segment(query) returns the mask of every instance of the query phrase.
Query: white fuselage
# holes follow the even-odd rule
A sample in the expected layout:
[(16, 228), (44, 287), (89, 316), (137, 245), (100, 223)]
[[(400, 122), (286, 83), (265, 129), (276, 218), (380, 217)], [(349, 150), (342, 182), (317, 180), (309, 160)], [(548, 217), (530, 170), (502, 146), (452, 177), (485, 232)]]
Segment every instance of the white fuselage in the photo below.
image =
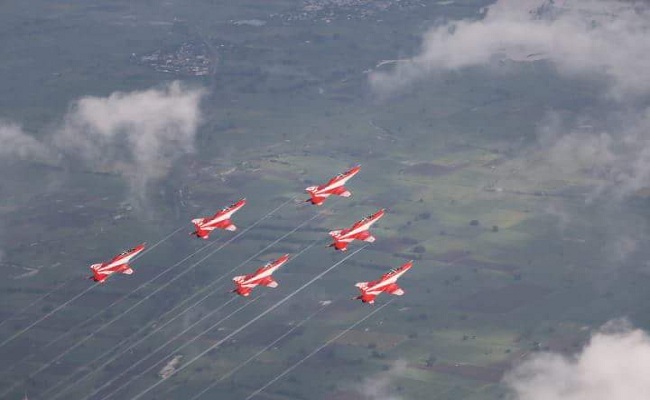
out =
[(206, 228), (212, 226), (210, 225), (215, 225), (228, 219), (234, 214), (234, 210), (231, 210), (214, 218), (206, 220), (203, 224)]
[(316, 190), (314, 194), (320, 197), (328, 197), (331, 195), (331, 191), (344, 185), (348, 180), (352, 178), (353, 175), (348, 175), (341, 178), (323, 187)]
[(408, 270), (404, 270), (376, 283), (375, 285), (369, 286), (364, 290), (365, 293), (373, 295), (377, 295), (383, 292), (383, 289), (388, 286), (397, 282), (397, 280)]
[(123, 256), (123, 257), (110, 262), (104, 265), (100, 265), (99, 267), (95, 268), (98, 272), (105, 274), (110, 274), (116, 271), (113, 271), (122, 265), (126, 264), (134, 257), (139, 253), (139, 251)]
[(243, 287), (247, 287), (249, 288), (257, 286), (259, 281), (271, 276), (283, 263), (274, 266), (270, 265), (258, 273), (247, 279), (242, 280), (239, 284)]
[(209, 218), (197, 219), (193, 220), (192, 222), (199, 226), (201, 229), (209, 231), (216, 229), (219, 224), (231, 218), (231, 216), (240, 208), (234, 208), (214, 217)]
[(350, 231), (340, 235), (336, 240), (343, 242), (349, 242), (353, 241), (355, 236), (363, 232), (368, 231), (371, 226), (379, 219), (377, 218), (373, 218), (364, 223), (357, 227), (350, 230)]

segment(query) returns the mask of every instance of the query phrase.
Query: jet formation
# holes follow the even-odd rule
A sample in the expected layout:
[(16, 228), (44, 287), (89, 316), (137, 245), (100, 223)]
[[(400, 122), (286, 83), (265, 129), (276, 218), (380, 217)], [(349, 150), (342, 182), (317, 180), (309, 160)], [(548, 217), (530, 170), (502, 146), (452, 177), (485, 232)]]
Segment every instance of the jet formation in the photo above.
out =
[[(332, 247), (337, 251), (347, 251), (349, 244), (356, 240), (372, 243), (377, 239), (370, 232), (370, 228), (385, 215), (386, 209), (382, 209), (358, 221), (348, 228), (329, 231), (329, 235), (334, 241), (327, 247)], [(400, 296), (405, 293), (395, 282), (412, 267), (414, 261), (409, 261), (398, 268), (392, 269), (377, 280), (369, 282), (360, 282), (355, 285), (362, 293), (353, 299), (359, 299), (364, 303), (373, 304), (377, 295), (384, 293)], [(272, 275), (289, 260), (290, 254), (285, 254), (277, 259), (264, 265), (251, 274), (233, 277), (235, 288), (232, 292), (244, 297), (249, 297), (253, 289), (258, 286), (263, 286), (274, 288), (278, 287), (278, 282), (274, 280)], [(212, 231), (219, 229), (236, 232), (237, 228), (231, 219), (236, 212), (246, 205), (246, 199), (242, 198), (236, 202), (216, 212), (213, 216), (190, 220), (196, 229), (190, 234), (202, 239), (208, 239)], [(361, 170), (359, 165), (335, 176), (326, 183), (319, 186), (310, 186), (305, 189), (311, 197), (304, 201), (320, 207), (330, 195), (344, 197), (350, 197), (351, 193), (344, 185)], [(145, 243), (121, 253), (108, 262), (89, 266), (93, 273), (92, 280), (102, 283), (112, 274), (119, 273), (130, 275), (134, 272), (128, 262), (145, 249)]]

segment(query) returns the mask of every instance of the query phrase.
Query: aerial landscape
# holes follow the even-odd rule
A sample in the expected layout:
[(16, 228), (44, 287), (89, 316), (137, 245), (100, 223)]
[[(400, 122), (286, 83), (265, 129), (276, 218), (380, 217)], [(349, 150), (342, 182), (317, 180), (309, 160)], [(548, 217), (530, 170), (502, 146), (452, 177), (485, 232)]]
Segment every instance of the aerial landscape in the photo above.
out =
[(0, 3), (0, 264), (0, 399), (53, 399), (504, 400), (648, 400), (650, 379), (650, 230), (650, 2), (625, 0), (163, 0), (8, 0)]

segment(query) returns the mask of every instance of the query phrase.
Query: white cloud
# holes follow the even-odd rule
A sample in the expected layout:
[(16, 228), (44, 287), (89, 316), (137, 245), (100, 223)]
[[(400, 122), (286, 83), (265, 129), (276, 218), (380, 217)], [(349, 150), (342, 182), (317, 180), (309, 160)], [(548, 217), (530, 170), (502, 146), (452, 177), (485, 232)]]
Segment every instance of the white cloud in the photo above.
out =
[(549, 353), (537, 355), (512, 370), (505, 378), (505, 382), (512, 392), (512, 398), (518, 400), (646, 400), (650, 391), (650, 381), (647, 377), (647, 372), (650, 368), (650, 338), (644, 331), (629, 328), (624, 322), (615, 321), (593, 336), (590, 341), (579, 354), (570, 357)]
[(563, 7), (550, 7), (547, 0), (498, 0), (494, 5), (490, 6), (482, 19), (454, 21), (433, 28), (424, 35), (421, 52), (408, 63), (399, 63), (393, 72), (376, 72), (370, 75), (371, 84), (380, 92), (388, 92), (438, 71), (456, 70), (468, 67), (490, 65), (495, 58), (525, 59), (530, 55), (545, 58), (555, 66), (559, 73), (570, 76), (592, 76), (606, 79), (612, 86), (612, 93), (619, 96), (632, 94), (639, 95), (650, 92), (650, 41), (646, 39), (650, 34), (650, 11), (647, 4), (609, 0), (599, 0), (565, 1)]
[(162, 88), (128, 92), (116, 92), (106, 97), (83, 97), (72, 104), (61, 125), (42, 141), (27, 134), (16, 124), (0, 121), (0, 159), (17, 159), (55, 163), (67, 158), (91, 170), (118, 173), (127, 178), (132, 192), (140, 201), (145, 197), (148, 183), (167, 175), (174, 162), (183, 155), (194, 152), (194, 140), (201, 121), (200, 101), (205, 93), (202, 89), (184, 87), (177, 81)]
[(396, 395), (393, 386), (395, 379), (405, 371), (406, 367), (406, 363), (403, 361), (397, 361), (389, 370), (378, 374), (365, 380), (357, 390), (358, 393), (368, 400), (400, 400), (403, 398)]
[[(650, 186), (650, 109), (642, 111), (624, 112), (605, 111), (596, 119), (579, 118), (575, 121), (567, 121), (553, 114), (540, 124), (541, 128), (538, 134), (538, 142), (501, 168), (503, 177), (499, 185), (516, 189), (522, 187), (528, 190), (548, 190), (557, 194), (579, 194), (590, 211), (562, 197), (548, 197), (545, 212), (556, 220), (559, 234), (568, 239), (579, 239), (602, 240), (601, 257), (605, 266), (612, 267), (626, 265), (631, 266), (642, 257), (646, 248), (641, 244), (648, 239), (648, 226), (645, 220), (638, 217), (638, 207), (630, 207), (629, 200), (639, 194), (647, 195), (647, 191)], [(594, 228), (598, 231), (599, 239), (594, 235)]]
[(52, 159), (52, 153), (50, 148), (42, 143), (38, 140), (24, 132), (20, 126), (7, 122), (0, 121), (0, 159), (14, 159), (38, 161), (43, 161)]
[(63, 126), (55, 133), (52, 141), (54, 146), (68, 156), (82, 160), (88, 167), (98, 170), (117, 171), (128, 177), (132, 188), (137, 194), (142, 194), (149, 182), (167, 174), (173, 162), (181, 156), (194, 151), (194, 139), (201, 120), (200, 105), (204, 90), (185, 88), (177, 81), (164, 88), (130, 92), (116, 92), (107, 97), (85, 97), (74, 102), (64, 120)]
[[(604, 128), (598, 131), (577, 129), (573, 127), (566, 127), (556, 121), (547, 124), (540, 135), (540, 144), (541, 156), (545, 161), (551, 177), (584, 174), (597, 182), (595, 190), (591, 197), (605, 195), (611, 198), (621, 199), (642, 189), (650, 186), (650, 109), (640, 112), (616, 117), (623, 122), (615, 123), (616, 128)], [(610, 113), (610, 117), (614, 117), (614, 113)]]

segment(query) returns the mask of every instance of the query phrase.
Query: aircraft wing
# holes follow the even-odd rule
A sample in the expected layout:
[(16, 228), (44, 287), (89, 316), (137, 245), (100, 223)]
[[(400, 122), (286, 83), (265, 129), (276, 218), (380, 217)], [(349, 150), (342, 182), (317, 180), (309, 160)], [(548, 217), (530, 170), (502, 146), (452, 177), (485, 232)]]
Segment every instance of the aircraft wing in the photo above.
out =
[(232, 222), (230, 219), (227, 219), (219, 223), (219, 228), (224, 229), (230, 231), (235, 231), (237, 228)]
[(365, 231), (359, 232), (356, 236), (355, 234), (355, 239), (365, 241), (371, 243), (375, 241), (375, 237), (371, 235), (369, 231), (367, 230)]
[(405, 293), (403, 289), (401, 288), (396, 284), (392, 284), (387, 287), (386, 288), (384, 291), (390, 294), (394, 295), (401, 296)]
[(352, 193), (343, 186), (339, 186), (339, 187), (332, 189), (329, 193), (340, 196), (345, 197), (350, 197)]
[(272, 288), (274, 288), (278, 286), (278, 283), (273, 278), (269, 276), (262, 279), (258, 282), (256, 282), (260, 285)]

